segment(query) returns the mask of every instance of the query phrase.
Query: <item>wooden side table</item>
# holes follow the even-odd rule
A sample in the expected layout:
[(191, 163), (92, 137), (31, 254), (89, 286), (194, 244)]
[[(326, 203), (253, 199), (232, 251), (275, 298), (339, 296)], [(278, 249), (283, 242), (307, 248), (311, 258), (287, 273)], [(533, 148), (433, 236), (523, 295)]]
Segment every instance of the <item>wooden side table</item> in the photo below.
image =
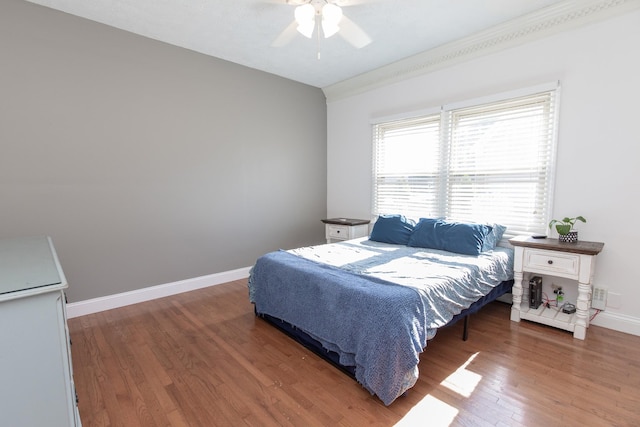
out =
[(325, 236), (328, 244), (334, 241), (343, 241), (368, 236), (369, 232), (369, 226), (370, 220), (361, 219), (339, 218), (322, 219), (322, 221), (325, 225)]
[[(566, 243), (560, 242), (556, 239), (534, 239), (528, 236), (520, 236), (508, 240), (515, 247), (514, 270), (513, 303), (511, 313), (511, 320), (518, 322), (522, 319), (534, 321), (573, 332), (574, 338), (585, 339), (587, 329), (589, 325), (589, 313), (591, 298), (592, 281), (595, 269), (595, 256), (602, 251), (604, 243), (598, 242), (579, 241), (574, 243)], [(523, 293), (522, 283), (525, 272), (542, 274), (576, 280), (578, 284), (578, 295), (575, 313), (569, 314), (547, 307), (543, 304), (536, 308), (530, 308), (528, 298), (522, 299)]]

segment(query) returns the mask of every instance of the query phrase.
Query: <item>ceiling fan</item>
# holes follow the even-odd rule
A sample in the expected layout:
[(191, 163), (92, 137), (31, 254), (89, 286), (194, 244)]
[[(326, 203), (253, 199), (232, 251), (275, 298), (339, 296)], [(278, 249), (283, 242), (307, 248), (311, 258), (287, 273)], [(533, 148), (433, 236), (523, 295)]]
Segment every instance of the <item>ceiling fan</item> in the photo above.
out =
[(284, 0), (287, 4), (295, 6), (293, 22), (273, 41), (272, 46), (277, 47), (283, 46), (290, 42), (297, 32), (311, 39), (315, 33), (319, 41), (321, 33), (325, 39), (337, 34), (356, 48), (361, 48), (372, 42), (371, 38), (356, 24), (343, 14), (341, 5), (346, 6), (357, 2), (343, 2), (336, 0)]

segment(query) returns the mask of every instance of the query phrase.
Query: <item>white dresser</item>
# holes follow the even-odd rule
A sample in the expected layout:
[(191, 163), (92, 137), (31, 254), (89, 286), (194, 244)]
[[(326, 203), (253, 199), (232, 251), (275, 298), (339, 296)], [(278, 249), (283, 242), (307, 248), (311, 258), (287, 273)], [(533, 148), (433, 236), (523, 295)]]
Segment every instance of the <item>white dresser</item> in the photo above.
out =
[(64, 427), (81, 425), (73, 377), (69, 334), (67, 325), (65, 291), (68, 285), (50, 238), (43, 236), (7, 239), (0, 239), (0, 344), (0, 424), (8, 426), (33, 426)]

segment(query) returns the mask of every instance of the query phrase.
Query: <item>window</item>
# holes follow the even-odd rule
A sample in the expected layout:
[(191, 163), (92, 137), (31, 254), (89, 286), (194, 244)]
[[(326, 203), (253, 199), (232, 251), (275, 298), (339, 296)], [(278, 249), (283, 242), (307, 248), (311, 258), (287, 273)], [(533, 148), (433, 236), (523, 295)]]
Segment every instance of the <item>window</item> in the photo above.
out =
[(545, 233), (549, 219), (555, 161), (555, 145), (557, 114), (557, 84), (551, 89), (535, 89), (483, 101), (474, 101), (456, 105), (443, 106), (439, 112), (412, 118), (386, 121), (374, 124), (373, 201), (373, 214), (400, 213), (412, 218), (427, 217), (440, 217), (457, 221), (496, 222), (507, 226), (507, 235)]

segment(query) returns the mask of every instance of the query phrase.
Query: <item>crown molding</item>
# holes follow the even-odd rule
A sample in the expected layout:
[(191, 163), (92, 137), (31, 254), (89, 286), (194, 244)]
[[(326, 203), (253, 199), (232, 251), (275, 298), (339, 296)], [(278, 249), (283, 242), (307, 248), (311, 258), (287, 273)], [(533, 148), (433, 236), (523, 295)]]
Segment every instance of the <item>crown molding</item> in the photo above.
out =
[(435, 71), (461, 62), (516, 46), (557, 33), (622, 14), (640, 7), (640, 0), (567, 0), (470, 36), (435, 48), (326, 87), (322, 89), (328, 102), (339, 100), (377, 88)]

